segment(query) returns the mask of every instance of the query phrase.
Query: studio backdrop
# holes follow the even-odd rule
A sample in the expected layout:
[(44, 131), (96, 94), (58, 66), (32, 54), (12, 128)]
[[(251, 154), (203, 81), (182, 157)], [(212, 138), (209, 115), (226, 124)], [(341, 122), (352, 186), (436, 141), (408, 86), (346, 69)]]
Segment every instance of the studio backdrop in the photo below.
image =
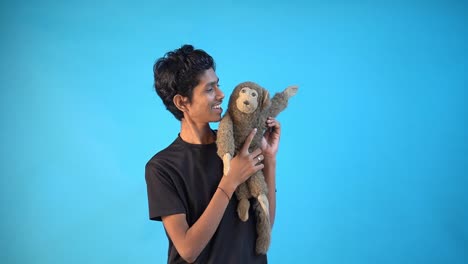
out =
[(468, 63), (468, 4), (463, 1), (174, 1), (1, 1), (0, 6), (1, 55), (0, 90), (1, 219), (0, 262), (5, 264), (28, 263), (166, 263), (168, 243), (162, 223), (149, 221), (144, 170), (146, 161), (174, 140), (179, 130), (179, 123), (165, 108), (153, 89), (153, 63), (166, 52), (187, 44), (203, 49), (214, 57), (221, 86), (227, 98), (238, 82), (255, 81), (273, 94), (292, 84), (299, 85), (299, 91), (278, 118), (282, 125), (282, 135), (277, 164), (277, 211), (268, 258), (270, 263), (372, 264), (377, 263), (468, 263), (468, 111), (467, 107)]

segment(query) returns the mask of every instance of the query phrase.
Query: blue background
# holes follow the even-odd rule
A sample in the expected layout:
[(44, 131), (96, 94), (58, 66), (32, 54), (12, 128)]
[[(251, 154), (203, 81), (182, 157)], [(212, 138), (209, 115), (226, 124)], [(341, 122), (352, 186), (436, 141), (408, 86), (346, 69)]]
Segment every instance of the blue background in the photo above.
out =
[(222, 89), (228, 96), (236, 84), (248, 80), (255, 81), (274, 93), (291, 84), (299, 84), (299, 92), (279, 118), (283, 128), (277, 175), (278, 195), (277, 215), (269, 257), (270, 263), (468, 263), (468, 169), (467, 69), (468, 5), (465, 1), (223, 1), (149, 1), (145, 2), (89, 1), (1, 1), (1, 89), (0, 104), (1, 126), (1, 220), (0, 263), (162, 263), (166, 262), (167, 240), (161, 223), (148, 221), (144, 165), (149, 158), (172, 141), (179, 129), (179, 123), (165, 109), (153, 90), (152, 68), (154, 61), (168, 51), (189, 43), (210, 53), (216, 60)]

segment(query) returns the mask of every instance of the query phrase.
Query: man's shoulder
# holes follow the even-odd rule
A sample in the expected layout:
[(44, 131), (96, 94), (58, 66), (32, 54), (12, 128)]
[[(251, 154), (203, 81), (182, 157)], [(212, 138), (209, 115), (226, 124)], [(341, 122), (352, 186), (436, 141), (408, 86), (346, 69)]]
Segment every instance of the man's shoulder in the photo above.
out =
[(159, 151), (155, 154), (148, 160), (146, 164), (146, 168), (151, 167), (159, 166), (163, 164), (171, 163), (176, 162), (180, 159), (184, 152), (184, 148), (181, 144), (179, 138), (176, 138), (172, 143), (163, 149)]
[(176, 175), (172, 173), (174, 167), (180, 167), (179, 162), (181, 154), (180, 152), (180, 148), (176, 146), (175, 141), (168, 146), (155, 154), (148, 160), (145, 166), (145, 177), (148, 178), (156, 177), (159, 178), (172, 178)]

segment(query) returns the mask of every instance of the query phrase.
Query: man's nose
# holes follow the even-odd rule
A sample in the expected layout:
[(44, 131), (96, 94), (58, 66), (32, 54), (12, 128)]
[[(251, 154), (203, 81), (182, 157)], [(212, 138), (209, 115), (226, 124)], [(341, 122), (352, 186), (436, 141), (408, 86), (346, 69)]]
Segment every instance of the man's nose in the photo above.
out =
[(225, 95), (224, 94), (221, 90), (221, 89), (218, 88), (217, 91), (217, 98), (221, 100), (224, 99)]

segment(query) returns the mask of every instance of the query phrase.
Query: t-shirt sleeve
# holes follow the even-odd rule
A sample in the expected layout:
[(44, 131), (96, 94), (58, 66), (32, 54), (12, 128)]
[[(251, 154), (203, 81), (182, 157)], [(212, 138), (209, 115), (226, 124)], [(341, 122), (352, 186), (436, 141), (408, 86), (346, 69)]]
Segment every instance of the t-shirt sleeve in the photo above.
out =
[(145, 177), (147, 186), (147, 190), (149, 211), (149, 219), (154, 220), (161, 221), (161, 217), (174, 214), (187, 213), (176, 187), (174, 182), (166, 172), (155, 163), (147, 162), (145, 169)]

